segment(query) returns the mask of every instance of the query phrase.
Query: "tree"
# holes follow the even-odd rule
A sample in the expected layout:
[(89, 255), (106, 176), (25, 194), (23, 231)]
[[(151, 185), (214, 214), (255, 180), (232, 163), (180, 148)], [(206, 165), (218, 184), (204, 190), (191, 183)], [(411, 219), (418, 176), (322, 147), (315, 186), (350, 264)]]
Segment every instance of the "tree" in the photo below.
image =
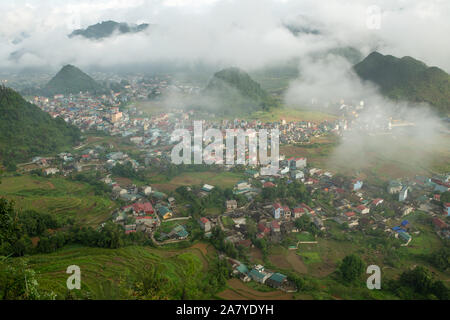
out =
[(402, 299), (435, 299), (448, 300), (450, 296), (450, 291), (441, 280), (434, 281), (431, 272), (427, 269), (421, 266), (418, 266), (414, 269), (403, 272), (398, 280), (390, 282), (389, 287), (394, 292)]
[(445, 247), (433, 253), (429, 256), (430, 263), (431, 263), (437, 268), (442, 271), (446, 271), (450, 266), (450, 249), (446, 247)]
[(440, 199), (442, 203), (449, 203), (450, 201), (450, 191), (447, 191), (442, 193)]
[(250, 218), (247, 218), (246, 221), (247, 231), (250, 237), (251, 238), (255, 236), (257, 232), (257, 228), (256, 224), (254, 220)]
[(18, 221), (16, 213), (14, 209), (14, 203), (2, 198), (0, 201), (0, 255), (9, 255), (13, 253), (13, 244), (20, 238), (21, 232)]
[(56, 295), (52, 292), (46, 292), (39, 289), (39, 284), (37, 280), (36, 273), (33, 269), (29, 268), (25, 261), (8, 258), (0, 257), (0, 300), (22, 300), (55, 299)]
[(361, 277), (365, 270), (365, 264), (360, 257), (354, 254), (345, 257), (342, 261), (340, 265), (339, 270), (343, 279), (344, 280), (351, 283)]
[(309, 225), (312, 223), (310, 218), (308, 215), (304, 214), (299, 218), (294, 221), (296, 227), (300, 230), (307, 230), (309, 229)]

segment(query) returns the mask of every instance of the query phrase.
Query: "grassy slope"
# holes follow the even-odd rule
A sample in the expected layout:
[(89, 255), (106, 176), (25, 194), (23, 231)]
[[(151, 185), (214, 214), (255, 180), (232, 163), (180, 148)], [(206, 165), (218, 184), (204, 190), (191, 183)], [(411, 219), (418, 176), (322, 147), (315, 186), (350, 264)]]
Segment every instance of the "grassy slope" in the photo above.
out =
[(11, 89), (0, 87), (0, 112), (2, 116), (0, 118), (0, 161), (7, 159), (17, 162), (27, 160), (33, 156), (49, 154), (68, 149), (79, 140), (80, 131), (76, 127), (69, 125), (61, 118), (53, 119), (50, 115), (24, 100), (20, 95)]
[(162, 267), (166, 275), (177, 284), (181, 284), (186, 273), (190, 273), (192, 277), (201, 279), (207, 267), (208, 258), (199, 248), (193, 247), (182, 250), (157, 249), (146, 247), (128, 247), (117, 249), (108, 249), (90, 248), (74, 246), (65, 248), (55, 253), (35, 255), (28, 258), (30, 267), (36, 270), (39, 275), (39, 284), (42, 289), (52, 290), (59, 295), (66, 294), (66, 281), (69, 275), (65, 273), (68, 266), (73, 265), (79, 266), (81, 270), (81, 291), (85, 294), (89, 291), (89, 296), (96, 299), (104, 299), (131, 298), (128, 290), (129, 280), (144, 270), (145, 266), (156, 264)]
[(112, 211), (116, 208), (116, 204), (108, 198), (94, 195), (93, 188), (87, 184), (78, 182), (73, 182), (60, 177), (46, 178), (26, 175), (17, 177), (3, 177), (0, 186), (0, 197), (3, 197), (15, 200), (17, 208), (25, 210), (32, 209), (41, 212), (51, 213), (63, 217), (72, 217), (79, 221), (89, 225), (97, 225), (106, 220)]

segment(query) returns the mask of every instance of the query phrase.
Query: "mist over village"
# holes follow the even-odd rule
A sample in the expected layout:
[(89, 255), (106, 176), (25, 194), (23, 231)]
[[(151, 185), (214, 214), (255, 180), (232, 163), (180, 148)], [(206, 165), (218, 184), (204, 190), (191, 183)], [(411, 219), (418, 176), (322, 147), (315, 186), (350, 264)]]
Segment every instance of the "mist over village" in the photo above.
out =
[[(238, 315), (281, 316), (276, 300), (289, 300), (299, 307), (307, 300), (449, 300), (450, 268), (450, 41), (450, 5), (447, 1), (257, 0), (120, 0), (40, 1), (0, 2), (0, 151), (0, 300), (173, 300), (182, 302), (167, 309), (174, 316), (216, 317)], [(208, 303), (218, 300), (224, 305), (221, 313)], [(228, 301), (257, 300), (239, 304)]]

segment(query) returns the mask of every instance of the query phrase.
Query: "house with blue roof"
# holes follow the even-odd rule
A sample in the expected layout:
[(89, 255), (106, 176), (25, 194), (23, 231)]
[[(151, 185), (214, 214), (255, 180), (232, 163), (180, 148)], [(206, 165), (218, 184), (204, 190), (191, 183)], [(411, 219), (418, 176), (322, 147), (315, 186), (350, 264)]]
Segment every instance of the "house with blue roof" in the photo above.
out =
[(266, 280), (266, 284), (274, 288), (280, 288), (287, 280), (287, 276), (283, 274), (279, 273), (274, 273)]
[(178, 239), (185, 239), (187, 238), (189, 234), (186, 230), (184, 226), (180, 225), (179, 225), (175, 227), (171, 232), (172, 235), (176, 235)]
[(259, 283), (264, 284), (267, 279), (272, 275), (270, 274), (264, 273), (259, 271), (255, 269), (252, 269), (248, 274), (251, 279)]
[(239, 273), (244, 274), (246, 275), (249, 271), (246, 265), (245, 264), (241, 264), (235, 269), (237, 269)]

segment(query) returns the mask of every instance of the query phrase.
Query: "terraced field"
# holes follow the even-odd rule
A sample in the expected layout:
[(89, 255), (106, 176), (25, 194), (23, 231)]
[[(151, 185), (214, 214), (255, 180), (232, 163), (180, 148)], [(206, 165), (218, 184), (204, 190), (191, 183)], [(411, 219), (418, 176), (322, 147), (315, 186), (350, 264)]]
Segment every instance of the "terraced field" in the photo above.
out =
[(259, 291), (246, 284), (238, 279), (234, 278), (229, 280), (228, 281), (228, 288), (222, 292), (218, 294), (218, 298), (219, 297), (226, 300), (289, 300), (293, 299), (293, 294), (284, 292), (279, 290), (275, 290), (266, 292)]
[(44, 212), (54, 214), (60, 217), (70, 217), (85, 224), (94, 226), (99, 224), (106, 220), (117, 205), (112, 201), (106, 197), (96, 196), (93, 189), (90, 185), (83, 183), (71, 181), (60, 177), (48, 178), (25, 175), (17, 177), (4, 177), (0, 186), (0, 196), (15, 201), (15, 204), (18, 209), (27, 210), (32, 209), (40, 212)]
[(81, 293), (96, 299), (110, 299), (129, 298), (130, 281), (140, 273), (144, 271), (146, 266), (153, 265), (158, 265), (169, 280), (175, 285), (180, 285), (187, 277), (198, 280), (202, 278), (206, 267), (206, 256), (202, 256), (201, 248), (193, 247), (182, 250), (171, 250), (167, 251), (146, 247), (139, 247), (135, 246), (118, 249), (106, 249), (79, 247), (67, 247), (55, 253), (42, 255), (35, 255), (27, 259), (29, 266), (38, 273), (39, 288), (50, 290), (63, 297), (67, 291), (66, 282), (69, 276), (66, 272), (68, 266), (73, 265), (79, 266), (81, 270)]

